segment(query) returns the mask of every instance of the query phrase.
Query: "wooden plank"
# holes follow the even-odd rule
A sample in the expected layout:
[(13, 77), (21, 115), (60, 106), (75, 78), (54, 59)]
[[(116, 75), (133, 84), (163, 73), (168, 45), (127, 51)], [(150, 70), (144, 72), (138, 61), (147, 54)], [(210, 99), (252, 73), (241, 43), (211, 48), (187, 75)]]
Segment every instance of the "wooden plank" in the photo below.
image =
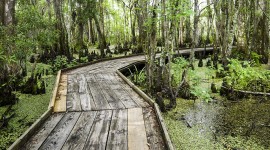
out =
[(103, 95), (103, 92), (102, 94), (101, 89), (94, 76), (90, 74), (87, 74), (86, 77), (86, 81), (87, 79), (88, 86), (93, 97), (96, 108), (95, 106), (95, 110), (98, 110), (111, 109), (111, 108), (108, 102)]
[(163, 150), (167, 149), (164, 142), (162, 134), (162, 130), (160, 130), (160, 127), (158, 122), (154, 111), (153, 108), (149, 107), (147, 108), (143, 108), (143, 112), (145, 124), (146, 133), (147, 137), (147, 141), (149, 145), (149, 149), (152, 150)]
[(93, 126), (89, 134), (89, 136), (85, 145), (84, 149), (87, 150), (105, 150), (106, 146), (107, 139), (110, 125), (112, 114), (112, 110), (105, 110), (101, 111), (98, 111), (97, 115), (93, 124)]
[(68, 75), (68, 79), (67, 98), (66, 102), (67, 100), (67, 111), (81, 111), (81, 103), (79, 93), (79, 84), (77, 79), (77, 75), (75, 74), (73, 75)]
[(117, 76), (116, 79), (122, 84), (120, 84), (124, 90), (126, 90), (129, 94), (130, 96), (139, 106), (144, 107), (149, 107), (150, 105), (135, 92), (131, 87), (124, 82), (121, 78)]
[(141, 107), (131, 98), (129, 93), (127, 93), (127, 91), (123, 89), (119, 82), (115, 81), (116, 80), (113, 75), (107, 74), (103, 74), (103, 77), (107, 80), (107, 84), (109, 85), (112, 90), (121, 101), (124, 105), (126, 108), (130, 108)]
[(47, 137), (51, 132), (57, 124), (62, 118), (65, 115), (61, 113), (57, 113), (49, 117), (46, 121), (41, 127), (37, 133), (31, 137), (25, 145), (23, 149), (27, 149), (36, 150), (40, 147)]
[(95, 109), (95, 104), (93, 98), (90, 93), (89, 89), (88, 88), (87, 82), (84, 74), (81, 74), (77, 76), (77, 78), (79, 82), (79, 95), (80, 97), (82, 110), (90, 110)]
[(81, 113), (77, 112), (73, 112), (69, 113), (66, 113), (64, 116), (57, 125), (44, 142), (41, 146), (40, 149), (61, 149), (66, 140), (69, 135), (69, 134), (77, 121)]
[(108, 139), (106, 149), (117, 150), (124, 150), (128, 148), (127, 144), (127, 109), (122, 109), (124, 110), (114, 110), (113, 112), (112, 119), (111, 123), (110, 128)]
[(65, 112), (66, 110), (66, 103), (67, 87), (67, 76), (66, 74), (62, 74), (60, 80), (58, 87), (58, 90), (57, 95), (55, 100), (54, 111), (55, 112)]
[(131, 150), (148, 150), (149, 148), (147, 144), (147, 141), (145, 127), (142, 111), (142, 108), (131, 108), (133, 109), (128, 109), (128, 149)]
[(50, 101), (48, 109), (53, 108), (55, 104), (55, 100), (57, 95), (58, 87), (60, 80), (61, 74), (61, 70), (59, 70), (57, 74), (55, 83), (54, 88), (54, 90)]
[(52, 112), (52, 107), (50, 107), (47, 111), (30, 126), (16, 141), (7, 149), (10, 150), (14, 150), (21, 149), (23, 145), (25, 145), (29, 139), (30, 139), (32, 135), (33, 136), (36, 131), (38, 131), (42, 124), (51, 116)]
[(112, 90), (109, 85), (106, 81), (101, 74), (95, 74), (94, 76), (96, 80), (97, 80), (99, 85), (101, 89), (101, 91), (108, 102), (112, 109), (124, 109), (125, 107), (121, 101), (116, 95), (115, 91)]
[(70, 150), (68, 149), (75, 150), (82, 150), (84, 146), (87, 139), (89, 133), (93, 124), (97, 112), (95, 111), (92, 111), (88, 112), (82, 112), (81, 116), (80, 117), (74, 127), (69, 136), (62, 149), (63, 150)]
[(164, 121), (162, 117), (161, 113), (157, 104), (155, 102), (154, 107), (156, 114), (159, 124), (160, 125), (162, 130), (163, 136), (165, 140), (168, 150), (174, 150), (174, 148), (169, 135)]

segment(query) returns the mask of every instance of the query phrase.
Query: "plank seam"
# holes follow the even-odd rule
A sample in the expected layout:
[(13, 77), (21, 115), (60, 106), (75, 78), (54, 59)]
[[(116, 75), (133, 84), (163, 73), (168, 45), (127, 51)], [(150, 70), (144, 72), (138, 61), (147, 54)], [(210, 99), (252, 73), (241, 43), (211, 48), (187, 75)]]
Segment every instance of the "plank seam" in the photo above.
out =
[[(94, 106), (93, 107), (91, 106), (90, 110), (96, 110), (96, 101), (95, 103), (94, 98), (91, 91), (91, 88), (87, 81), (86, 80), (87, 84), (87, 87), (89, 95), (93, 100)], [(90, 101), (91, 101), (91, 100), (90, 99)], [(91, 105), (91, 102), (90, 103)], [(85, 111), (85, 110), (84, 109), (84, 111)]]
[[(101, 90), (104, 94), (105, 92), (108, 93), (109, 96), (113, 99), (117, 101), (118, 99), (122, 105), (121, 108), (123, 105), (124, 108), (123, 109), (127, 108), (119, 97), (119, 100), (116, 95), (115, 97), (116, 93), (110, 93), (103, 90)], [(109, 84), (108, 81), (109, 80), (104, 79), (104, 81), (102, 82), (104, 82), (108, 85)], [(108, 89), (113, 92), (113, 90), (109, 85), (108, 87)], [(97, 74), (94, 75), (96, 79), (98, 78)], [(99, 81), (100, 88), (101, 86), (102, 88), (102, 86)], [(100, 74), (98, 74), (102, 76), (104, 75)], [(108, 104), (109, 102), (107, 98)], [(119, 108), (121, 107), (117, 107), (117, 109)], [(103, 88), (100, 89), (103, 89), (104, 87), (103, 85)], [(113, 94), (115, 95), (112, 95)]]
[(110, 122), (108, 131), (107, 136), (105, 147), (105, 150), (106, 150), (108, 141), (109, 135), (111, 128), (112, 118), (113, 114), (114, 116), (115, 110), (112, 110), (112, 112)]
[(34, 122), (22, 135), (9, 147), (8, 150), (19, 149), (20, 149), (20, 148), (25, 142), (31, 138), (31, 137), (41, 125), (41, 124), (45, 122), (45, 120), (49, 117), (52, 112), (52, 108), (50, 108), (44, 113), (43, 114), (43, 115)]
[(74, 128), (82, 114), (82, 112), (81, 112), (77, 119), (76, 123), (74, 125), (70, 131), (66, 139), (65, 140), (65, 141), (61, 147), (61, 150), (67, 141), (71, 133), (71, 132)]
[[(170, 139), (169, 135), (167, 131), (166, 125), (165, 125), (162, 117), (160, 113), (159, 107), (157, 106), (156, 102), (155, 102), (150, 98), (142, 91), (128, 79), (118, 70), (116, 72), (127, 84), (133, 88), (136, 93), (137, 93), (144, 99), (153, 107), (154, 107), (156, 113), (155, 113), (162, 131), (163, 137), (165, 141), (166, 145), (169, 150), (174, 150), (174, 148)], [(137, 88), (134, 88), (135, 87)]]
[(86, 143), (90, 137), (90, 133), (94, 125), (95, 120), (97, 116), (98, 111), (94, 111), (96, 112), (94, 117), (93, 122), (89, 131), (86, 139), (84, 145), (82, 149), (84, 150), (86, 145)]
[[(138, 106), (134, 108), (139, 108), (143, 106), (140, 106), (139, 102), (132, 97), (130, 95), (130, 97), (137, 105)], [(122, 79), (124, 78), (120, 77), (121, 79), (119, 80), (118, 78), (117, 80), (122, 83), (125, 84), (125, 81), (121, 80)], [(124, 88), (122, 87), (124, 86), (121, 86), (124, 91), (128, 93), (130, 92)], [(116, 75), (119, 75), (120, 76), (117, 72), (116, 71)], [(128, 84), (131, 88), (132, 89), (133, 89), (129, 84)], [(147, 102), (146, 102), (146, 103), (150, 104)], [(146, 105), (145, 107), (147, 107)], [(137, 93), (137, 92), (136, 91), (136, 93)]]
[[(119, 97), (119, 99), (121, 103), (125, 108), (122, 109), (127, 109), (127, 108), (121, 99)], [(105, 84), (106, 82), (108, 85), (110, 81), (112, 84), (111, 80), (105, 80)], [(108, 87), (112, 92), (113, 90), (109, 85)], [(104, 75), (102, 73), (101, 75), (104, 77)], [(108, 82), (108, 81), (109, 81), (109, 82)]]
[(40, 145), (38, 149), (40, 149), (40, 148), (48, 138), (49, 136), (54, 130), (59, 123), (63, 118), (65, 114), (63, 114), (63, 116), (61, 118), (53, 128), (46, 138), (44, 140), (41, 145)]
[[(105, 93), (104, 95), (105, 90), (104, 92), (101, 87), (100, 82), (97, 82), (97, 85), (99, 88), (101, 92), (102, 94), (103, 92), (102, 96), (104, 99), (105, 100), (106, 100), (111, 109), (116, 109), (114, 108), (113, 108), (106, 97), (105, 95), (104, 97)], [(92, 74), (93, 76), (96, 80), (97, 81), (97, 79), (96, 74)]]

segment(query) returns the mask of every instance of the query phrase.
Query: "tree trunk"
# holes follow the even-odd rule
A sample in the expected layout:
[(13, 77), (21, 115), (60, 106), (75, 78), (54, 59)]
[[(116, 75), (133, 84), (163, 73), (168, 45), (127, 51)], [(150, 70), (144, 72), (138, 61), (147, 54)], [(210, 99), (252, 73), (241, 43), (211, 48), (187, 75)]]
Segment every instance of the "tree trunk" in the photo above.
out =
[(269, 2), (266, 0), (264, 2), (264, 6), (263, 11), (264, 11), (262, 19), (263, 24), (262, 31), (262, 52), (263, 50), (262, 54), (263, 58), (262, 56), (262, 62), (266, 64), (270, 62), (268, 62), (269, 60), (269, 50), (270, 52), (269, 45), (269, 26), (267, 18), (267, 14), (269, 14)]
[(226, 68), (226, 67), (228, 64), (228, 59), (227, 59), (230, 55), (234, 38), (234, 36), (236, 25), (236, 21), (238, 12), (239, 11), (235, 9), (235, 5), (233, 0), (225, 0), (221, 2), (221, 5), (220, 7), (218, 4), (220, 2), (216, 1), (214, 5), (214, 8), (216, 16), (216, 33), (217, 31), (216, 37), (218, 40), (218, 44), (220, 44), (221, 54), (223, 66)]
[[(208, 7), (207, 10), (208, 15), (207, 16), (207, 34), (206, 38), (205, 45), (210, 44), (210, 34), (212, 22), (212, 12), (211, 7)], [(207, 6), (211, 5), (210, 4), (210, 0), (207, 0)]]
[(100, 29), (101, 31), (104, 35), (105, 37), (104, 24), (104, 11), (103, 4), (103, 0), (100, 0), (99, 3), (99, 11), (100, 17), (99, 15), (100, 25)]
[(62, 0), (54, 0), (54, 8), (56, 20), (56, 29), (57, 29), (59, 34), (57, 43), (58, 42), (55, 46), (55, 50), (57, 53), (58, 54), (68, 56), (66, 57), (70, 58), (70, 55), (68, 43), (68, 37), (67, 32), (64, 21), (62, 6)]
[(93, 29), (93, 25), (92, 18), (89, 18), (88, 22), (89, 34), (89, 42), (92, 42), (90, 43), (95, 44), (95, 37)]
[(185, 42), (183, 43), (187, 44), (187, 45), (189, 48), (192, 41), (191, 36), (191, 28), (190, 17), (188, 17), (190, 16), (186, 17), (185, 22), (186, 33), (185, 38)]
[(132, 8), (130, 8), (130, 13), (129, 11), (130, 15), (130, 24), (131, 28), (132, 40), (132, 44), (135, 45), (136, 43), (135, 26), (135, 22), (136, 24), (135, 19), (136, 21), (136, 16), (134, 16), (134, 21), (132, 18)]
[(77, 51), (79, 51), (84, 50), (86, 46), (85, 46), (83, 38), (84, 32), (84, 20), (83, 15), (82, 4), (78, 4), (77, 11), (77, 16), (78, 14), (77, 21), (77, 27), (78, 29), (76, 43), (77, 43), (76, 46)]
[(199, 9), (198, 0), (194, 0), (194, 19), (193, 28), (192, 43), (190, 55), (190, 64), (193, 65), (194, 59), (195, 48), (197, 45), (198, 27), (199, 19), (199, 15), (198, 13)]
[(145, 18), (147, 18), (147, 1), (138, 1), (135, 3), (136, 13), (138, 24), (139, 35), (138, 44), (138, 50), (139, 52), (143, 52), (143, 48), (147, 45), (145, 45), (146, 34), (146, 30), (144, 24)]
[(4, 15), (3, 22), (4, 20), (4, 25), (8, 26), (9, 25), (14, 25), (15, 19), (15, 2), (16, 4), (15, 0), (5, 0), (4, 3), (5, 1), (4, 5), (5, 3), (4, 7), (5, 7), (4, 11)]
[(99, 41), (100, 50), (101, 54), (101, 57), (105, 57), (105, 53), (104, 50), (106, 47), (106, 40), (104, 34), (101, 29), (101, 27), (96, 15), (94, 15), (94, 18), (95, 22), (98, 35)]
[(4, 8), (5, 4), (5, 0), (1, 0), (0, 3), (0, 24), (4, 24), (4, 18), (5, 6)]
[(153, 6), (151, 22), (151, 30), (149, 38), (150, 44), (150, 48), (148, 50), (147, 72), (148, 84), (149, 87), (148, 88), (152, 94), (154, 93), (153, 89), (155, 88), (154, 85), (154, 77), (155, 59), (155, 54), (157, 42), (156, 40), (157, 24), (156, 17), (157, 19), (156, 8), (156, 1), (154, 0), (153, 2)]

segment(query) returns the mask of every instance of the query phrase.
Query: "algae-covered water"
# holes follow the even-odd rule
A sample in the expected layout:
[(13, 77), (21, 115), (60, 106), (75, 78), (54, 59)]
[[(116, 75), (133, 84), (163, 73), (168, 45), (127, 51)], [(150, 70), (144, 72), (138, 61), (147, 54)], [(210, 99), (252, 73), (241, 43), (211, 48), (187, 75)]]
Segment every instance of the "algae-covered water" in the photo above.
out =
[(249, 98), (251, 99), (246, 99), (236, 102), (225, 100), (219, 97), (219, 100), (216, 100), (211, 103), (207, 103), (202, 101), (193, 101), (181, 99), (178, 99), (177, 103), (178, 107), (172, 111), (165, 113), (164, 116), (169, 132), (176, 149), (233, 149), (237, 150), (252, 149), (256, 150), (263, 149), (270, 149), (270, 101), (261, 101), (257, 99)]

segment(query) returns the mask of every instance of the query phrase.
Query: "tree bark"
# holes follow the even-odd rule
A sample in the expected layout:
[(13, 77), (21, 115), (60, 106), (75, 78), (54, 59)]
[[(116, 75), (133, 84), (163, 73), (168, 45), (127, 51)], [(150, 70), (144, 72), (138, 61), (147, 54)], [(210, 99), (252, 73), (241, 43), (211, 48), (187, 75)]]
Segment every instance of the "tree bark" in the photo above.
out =
[(192, 40), (192, 44), (190, 54), (190, 64), (193, 65), (194, 59), (195, 48), (197, 45), (198, 27), (199, 19), (199, 15), (198, 13), (199, 9), (198, 0), (194, 0), (194, 18), (193, 29)]
[(154, 77), (155, 59), (155, 54), (157, 42), (156, 40), (157, 24), (156, 18), (157, 18), (156, 10), (157, 6), (156, 5), (156, 1), (154, 0), (153, 2), (153, 6), (151, 22), (151, 27), (149, 39), (150, 43), (150, 48), (148, 50), (147, 71), (148, 69), (147, 73), (148, 83), (149, 89), (153, 95), (154, 81)]
[(5, 4), (5, 0), (1, 0), (0, 3), (0, 23), (3, 24), (4, 24), (4, 16), (5, 6), (4, 8)]
[(138, 41), (138, 51), (141, 52), (142, 52), (144, 47), (146, 46), (145, 44), (146, 34), (146, 30), (144, 24), (145, 18), (147, 18), (147, 1), (143, 1), (139, 0), (138, 2), (138, 0), (135, 2), (136, 14), (136, 15), (138, 23), (139, 36)]
[(89, 18), (88, 21), (89, 37), (89, 42), (91, 42), (91, 44), (95, 44), (95, 37), (93, 29), (93, 25), (92, 18)]
[(3, 21), (4, 19), (4, 25), (8, 26), (9, 25), (13, 25), (15, 21), (15, 2), (16, 4), (15, 0), (5, 0), (4, 3), (5, 1), (4, 5), (5, 3), (4, 8), (5, 6), (4, 12), (4, 16)]
[(104, 50), (106, 47), (106, 40), (104, 34), (101, 29), (101, 27), (96, 15), (94, 15), (94, 18), (95, 22), (98, 35), (99, 41), (100, 50), (101, 54), (101, 57), (105, 57), (105, 53)]
[(67, 32), (64, 21), (62, 6), (62, 0), (54, 0), (54, 8), (56, 20), (56, 29), (57, 29), (59, 34), (58, 36), (58, 40), (56, 46), (55, 44), (55, 49), (56, 53), (60, 55), (64, 55), (70, 58), (70, 55), (68, 41), (68, 37)]
[(129, 12), (130, 14), (130, 24), (131, 28), (132, 40), (132, 44), (135, 45), (136, 43), (135, 27), (135, 22), (136, 24), (135, 19), (136, 21), (136, 17), (134, 14), (134, 20), (131, 18), (133, 18), (132, 15), (132, 8), (134, 7), (131, 7), (129, 11), (131, 12)]

